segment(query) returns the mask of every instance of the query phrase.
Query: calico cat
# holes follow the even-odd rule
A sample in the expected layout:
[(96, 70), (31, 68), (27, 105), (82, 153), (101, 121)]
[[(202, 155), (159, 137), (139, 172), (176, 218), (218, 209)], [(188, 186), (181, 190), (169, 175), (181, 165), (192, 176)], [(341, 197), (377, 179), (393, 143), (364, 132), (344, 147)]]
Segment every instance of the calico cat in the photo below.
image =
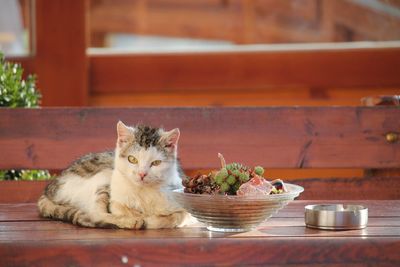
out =
[(78, 225), (88, 227), (106, 227), (132, 229), (142, 229), (173, 228), (178, 226), (186, 219), (187, 213), (173, 202), (169, 194), (172, 188), (177, 188), (181, 185), (180, 169), (177, 159), (177, 146), (180, 133), (177, 128), (170, 131), (146, 126), (129, 127), (118, 121), (117, 128), (118, 137), (115, 151), (86, 155), (75, 162), (48, 185), (38, 202), (39, 213), (43, 217), (66, 221)]

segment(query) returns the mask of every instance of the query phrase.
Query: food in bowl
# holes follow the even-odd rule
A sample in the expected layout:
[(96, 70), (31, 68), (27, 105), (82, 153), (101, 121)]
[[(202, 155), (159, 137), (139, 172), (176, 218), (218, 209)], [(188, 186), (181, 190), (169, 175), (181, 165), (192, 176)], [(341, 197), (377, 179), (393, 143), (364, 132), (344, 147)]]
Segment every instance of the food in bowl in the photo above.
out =
[(202, 194), (218, 194), (227, 195), (250, 196), (276, 194), (287, 192), (287, 189), (284, 183), (281, 179), (276, 179), (270, 182), (262, 176), (265, 172), (263, 167), (259, 166), (252, 168), (239, 163), (234, 163), (226, 164), (222, 154), (218, 154), (221, 161), (221, 170), (213, 171), (206, 175), (204, 174), (199, 174), (193, 177), (186, 177), (182, 182), (185, 193)]

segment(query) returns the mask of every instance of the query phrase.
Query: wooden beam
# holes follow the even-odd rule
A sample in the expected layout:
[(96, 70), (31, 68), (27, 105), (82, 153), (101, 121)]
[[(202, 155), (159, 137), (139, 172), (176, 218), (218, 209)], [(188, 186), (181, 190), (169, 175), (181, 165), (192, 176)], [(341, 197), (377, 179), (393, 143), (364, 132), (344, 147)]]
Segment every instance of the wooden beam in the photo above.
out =
[(182, 93), (183, 92), (135, 93), (109, 93), (91, 94), (89, 101), (89, 105), (102, 107), (107, 106), (121, 107), (125, 106), (134, 107), (196, 107), (214, 106), (212, 107), (233, 106), (239, 107), (248, 106), (330, 106), (336, 105), (343, 106), (360, 106), (362, 98), (366, 96), (395, 95), (400, 92), (400, 87), (398, 88), (333, 88), (325, 89), (321, 88), (317, 89), (301, 88), (282, 88), (258, 90), (235, 91), (217, 90), (213, 92), (202, 91)]
[[(296, 266), (336, 266), (341, 265), (352, 266), (362, 266), (372, 263), (377, 266), (398, 266), (400, 262), (400, 256), (398, 252), (400, 245), (398, 234), (393, 237), (371, 236), (348, 235), (338, 238), (331, 237), (311, 236), (310, 232), (308, 236), (269, 236), (265, 238), (255, 237), (239, 238), (214, 238), (222, 233), (210, 233), (204, 232), (203, 238), (193, 238), (193, 229), (188, 230), (189, 237), (182, 238), (182, 233), (172, 236), (165, 235), (165, 231), (147, 231), (142, 232), (110, 230), (106, 232), (98, 229), (77, 229), (68, 231), (35, 231), (36, 240), (32, 242), (33, 236), (26, 237), (27, 231), (6, 232), (1, 236), (8, 237), (13, 236), (16, 241), (11, 240), (0, 242), (0, 263), (4, 266), (18, 266), (35, 263), (40, 266), (116, 266), (126, 262), (131, 266), (162, 265), (166, 266), (203, 265), (223, 265), (228, 266), (251, 265), (265, 265), (281, 266), (289, 264)], [(153, 237), (145, 238), (140, 233), (155, 233)], [(342, 231), (342, 236), (350, 231)], [(122, 239), (122, 235), (130, 238)], [(299, 229), (304, 232), (305, 227)]]
[(0, 168), (31, 168), (62, 169), (78, 157), (86, 153), (113, 149), (115, 145), (117, 120), (121, 120), (128, 124), (144, 123), (156, 126), (162, 125), (167, 129), (179, 127), (182, 134), (179, 147), (179, 152), (184, 169), (205, 169), (218, 167), (217, 152), (223, 153), (228, 161), (238, 161), (252, 166), (261, 165), (270, 168), (400, 168), (400, 143), (388, 143), (384, 135), (389, 132), (400, 133), (400, 109), (393, 107), (272, 107), (270, 108), (81, 108), (6, 109), (0, 110), (0, 146), (3, 150), (0, 154)]
[(43, 94), (43, 106), (77, 106), (86, 104), (88, 96), (87, 84), (88, 78), (88, 67), (86, 53), (86, 31), (85, 27), (86, 19), (86, 10), (87, 0), (61, 0), (57, 1), (41, 0), (36, 0), (36, 42), (35, 71), (38, 76), (38, 88), (40, 88)]
[(234, 89), (238, 90), (249, 89), (260, 89), (274, 87), (302, 87), (312, 88), (394, 86), (400, 86), (400, 76), (397, 72), (400, 68), (400, 48), (360, 49), (305, 50), (297, 51), (276, 51), (204, 53), (166, 54), (124, 54), (118, 55), (94, 54), (90, 55), (90, 87), (91, 93), (156, 92), (178, 90), (186, 92), (195, 90)]

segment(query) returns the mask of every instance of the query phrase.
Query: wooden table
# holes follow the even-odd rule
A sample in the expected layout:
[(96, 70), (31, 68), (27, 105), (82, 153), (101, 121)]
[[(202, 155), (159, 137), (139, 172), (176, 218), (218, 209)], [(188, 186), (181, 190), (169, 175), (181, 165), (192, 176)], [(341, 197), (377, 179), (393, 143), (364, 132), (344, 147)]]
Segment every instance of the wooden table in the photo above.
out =
[[(22, 204), (0, 204), (0, 266), (6, 266), (89, 266), (113, 266), (184, 265), (278, 265), (291, 264), (296, 266), (313, 265), (336, 266), (340, 264), (347, 266), (369, 265), (374, 266), (400, 266), (400, 200), (383, 200), (361, 201), (294, 201), (255, 230), (250, 232), (235, 234), (208, 232), (201, 223), (178, 229), (166, 230), (137, 230), (87, 229), (61, 222), (39, 219), (34, 203)], [(325, 231), (306, 228), (304, 224), (304, 206), (313, 203), (358, 203), (369, 207), (369, 221), (367, 229), (342, 231)]]

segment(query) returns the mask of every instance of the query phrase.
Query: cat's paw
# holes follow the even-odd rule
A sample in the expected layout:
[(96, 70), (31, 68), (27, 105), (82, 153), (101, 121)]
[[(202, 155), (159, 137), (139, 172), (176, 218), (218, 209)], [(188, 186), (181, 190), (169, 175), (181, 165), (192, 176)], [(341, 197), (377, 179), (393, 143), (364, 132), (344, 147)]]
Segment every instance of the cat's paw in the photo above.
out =
[(145, 224), (145, 222), (143, 218), (141, 217), (121, 217), (119, 218), (118, 219), (117, 225), (119, 228), (126, 229), (140, 229), (144, 228)]
[(146, 218), (146, 228), (149, 229), (171, 228), (175, 228), (181, 225), (186, 218), (188, 213), (184, 211), (178, 211), (171, 213), (167, 214), (163, 214), (153, 215)]
[(172, 226), (172, 227), (176, 228), (175, 227), (181, 226), (188, 217), (188, 213), (185, 211), (178, 211), (173, 213), (169, 216), (171, 216)]

